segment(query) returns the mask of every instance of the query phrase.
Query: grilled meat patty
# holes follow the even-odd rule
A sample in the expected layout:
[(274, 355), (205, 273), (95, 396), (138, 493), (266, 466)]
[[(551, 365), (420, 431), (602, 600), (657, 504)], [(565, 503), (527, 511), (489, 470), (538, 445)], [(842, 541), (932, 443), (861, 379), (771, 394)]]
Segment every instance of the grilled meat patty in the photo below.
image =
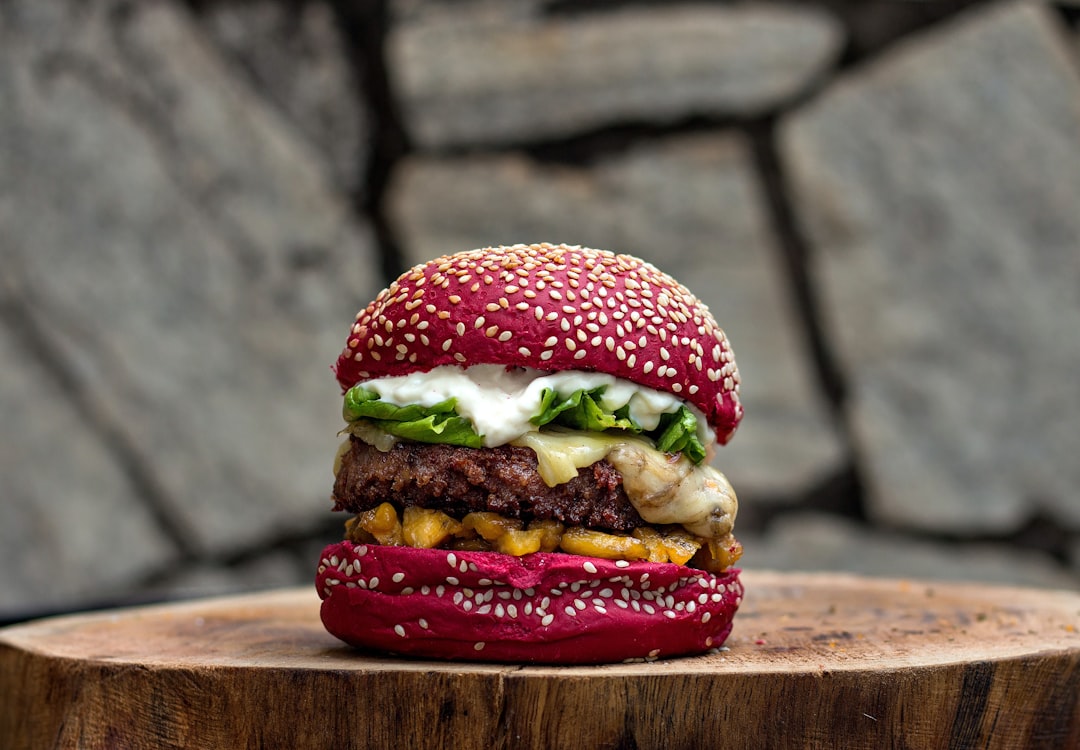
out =
[(621, 475), (605, 460), (581, 470), (574, 479), (554, 487), (547, 486), (538, 473), (536, 455), (530, 448), (511, 446), (478, 449), (445, 445), (433, 445), (401, 442), (385, 453), (353, 436), (332, 490), (335, 509), (358, 513), (389, 501), (400, 507), (411, 506), (439, 509), (458, 518), (471, 511), (488, 511), (523, 520), (554, 519), (569, 525), (624, 532), (645, 524), (624, 493)]

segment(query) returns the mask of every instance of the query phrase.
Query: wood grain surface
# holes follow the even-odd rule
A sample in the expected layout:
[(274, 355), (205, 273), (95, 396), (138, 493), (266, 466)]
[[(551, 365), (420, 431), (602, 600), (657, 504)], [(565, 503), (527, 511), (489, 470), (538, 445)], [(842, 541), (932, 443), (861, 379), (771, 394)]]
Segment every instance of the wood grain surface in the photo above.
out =
[(726, 650), (694, 658), (592, 667), (538, 667), (409, 661), (354, 651), (336, 642), (320, 625), (316, 593), (308, 588), (56, 618), (0, 630), (0, 748), (362, 748), (785, 748), (1080, 748), (1080, 593), (864, 578), (832, 574), (744, 573), (747, 595)]

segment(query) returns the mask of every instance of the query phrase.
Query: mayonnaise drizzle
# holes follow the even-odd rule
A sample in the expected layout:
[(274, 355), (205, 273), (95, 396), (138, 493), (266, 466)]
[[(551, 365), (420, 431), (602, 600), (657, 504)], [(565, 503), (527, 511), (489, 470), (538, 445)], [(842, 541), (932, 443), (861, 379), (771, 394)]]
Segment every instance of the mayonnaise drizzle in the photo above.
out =
[(613, 410), (628, 404), (631, 417), (646, 430), (656, 429), (662, 414), (677, 411), (681, 405), (687, 405), (697, 417), (698, 437), (706, 447), (715, 443), (715, 435), (700, 412), (674, 395), (640, 386), (630, 381), (602, 373), (579, 371), (565, 371), (552, 373), (522, 368), (508, 369), (500, 365), (476, 365), (471, 367), (441, 366), (426, 372), (366, 381), (362, 386), (377, 393), (384, 401), (402, 406), (413, 404), (430, 407), (452, 397), (457, 399), (456, 408), (458, 415), (469, 419), (487, 447), (502, 446), (537, 428), (528, 421), (538, 412), (544, 388), (567, 394), (577, 390), (606, 386), (602, 401), (603, 408)]

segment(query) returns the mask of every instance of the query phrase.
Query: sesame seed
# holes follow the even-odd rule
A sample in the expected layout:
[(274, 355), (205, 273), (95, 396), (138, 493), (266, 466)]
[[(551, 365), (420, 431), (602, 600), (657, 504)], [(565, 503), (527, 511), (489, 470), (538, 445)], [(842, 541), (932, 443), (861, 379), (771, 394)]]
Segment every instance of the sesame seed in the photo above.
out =
[(544, 626), (549, 626), (554, 618), (554, 614), (545, 614), (541, 620), (541, 624)]
[(401, 572), (397, 572), (392, 577), (392, 581), (397, 583), (401, 582), (404, 578), (405, 574)]
[(394, 631), (398, 636), (402, 637), (406, 637), (406, 633), (404, 627), (400, 624), (394, 625)]
[(482, 649), (486, 646), (484, 642), (478, 642), (474, 644), (474, 650), (479, 651), (484, 650)]

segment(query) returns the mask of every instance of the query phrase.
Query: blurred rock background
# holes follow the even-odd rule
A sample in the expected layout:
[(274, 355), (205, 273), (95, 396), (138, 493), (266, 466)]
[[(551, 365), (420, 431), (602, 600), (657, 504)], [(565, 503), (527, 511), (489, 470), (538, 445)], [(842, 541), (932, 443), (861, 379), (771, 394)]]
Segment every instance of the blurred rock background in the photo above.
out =
[(740, 493), (744, 565), (1076, 587), (1080, 571), (1080, 4), (1042, 1), (978, 2), (619, 2), (615, 0), (145, 0), (2, 0), (0, 24), (0, 621), (83, 607), (309, 583), (321, 545), (341, 535), (328, 503), (340, 397), (329, 370), (355, 312), (405, 267), (445, 252), (501, 243), (561, 240), (637, 254), (672, 272), (706, 300), (732, 339), (744, 379), (747, 420), (717, 461)]

